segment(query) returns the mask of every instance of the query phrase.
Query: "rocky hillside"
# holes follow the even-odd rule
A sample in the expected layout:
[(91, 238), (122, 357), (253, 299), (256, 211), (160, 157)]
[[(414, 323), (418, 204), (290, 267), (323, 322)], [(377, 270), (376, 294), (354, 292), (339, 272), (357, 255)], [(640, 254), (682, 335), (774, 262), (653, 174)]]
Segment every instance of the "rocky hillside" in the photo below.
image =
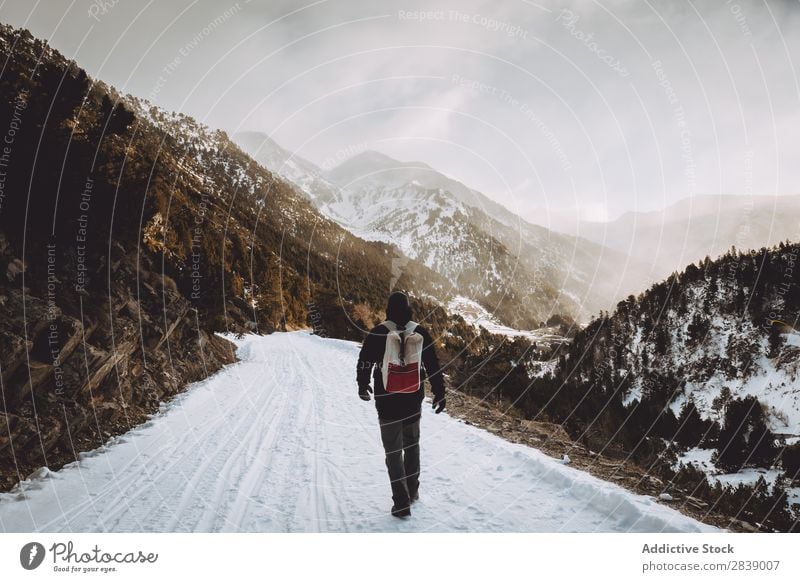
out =
[(319, 334), (360, 339), (361, 328), (373, 324), (392, 284), (431, 294), (440, 293), (443, 280), (411, 260), (397, 275), (392, 262), (398, 251), (386, 244), (362, 241), (319, 213), (300, 192), (250, 159), (220, 131), (213, 131), (184, 116), (161, 111), (140, 100), (118, 94), (24, 30), (0, 26), (0, 129), (5, 141), (0, 156), (0, 376), (4, 407), (0, 411), (0, 487), (6, 487), (40, 465), (56, 467), (142, 420), (187, 383), (205, 377), (233, 359), (231, 345), (214, 332), (254, 330), (260, 332), (311, 325)]
[(580, 238), (560, 234), (526, 222), (484, 195), (420, 162), (400, 162), (375, 151), (362, 152), (327, 172), (283, 149), (265, 135), (251, 132), (234, 136), (258, 161), (299, 185), (323, 213), (360, 237), (395, 243), (404, 253), (438, 272), (449, 282), (453, 295), (462, 295), (478, 302), (508, 325), (525, 329), (536, 328), (554, 316), (561, 315), (586, 321), (591, 314), (615, 304), (618, 299), (643, 285), (645, 270), (640, 262), (629, 260), (625, 255)]

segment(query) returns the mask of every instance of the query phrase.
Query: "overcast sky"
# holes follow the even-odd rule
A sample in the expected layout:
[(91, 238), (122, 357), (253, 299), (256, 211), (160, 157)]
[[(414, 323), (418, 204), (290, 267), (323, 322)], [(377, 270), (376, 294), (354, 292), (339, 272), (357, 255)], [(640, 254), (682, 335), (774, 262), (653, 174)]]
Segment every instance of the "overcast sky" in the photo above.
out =
[(800, 7), (799, 3), (710, 0), (563, 2), (438, 0), (392, 1), (183, 0), (165, 2), (121, 0), (57, 1), (6, 0), (0, 4), (0, 19), (42, 37), (89, 72), (121, 89), (228, 131), (257, 130), (268, 133), (283, 146), (325, 167), (363, 149), (376, 149), (402, 160), (422, 160), (529, 217), (541, 220), (543, 209), (578, 209), (586, 219), (612, 218), (627, 210), (652, 210), (693, 194), (800, 194), (800, 82)]

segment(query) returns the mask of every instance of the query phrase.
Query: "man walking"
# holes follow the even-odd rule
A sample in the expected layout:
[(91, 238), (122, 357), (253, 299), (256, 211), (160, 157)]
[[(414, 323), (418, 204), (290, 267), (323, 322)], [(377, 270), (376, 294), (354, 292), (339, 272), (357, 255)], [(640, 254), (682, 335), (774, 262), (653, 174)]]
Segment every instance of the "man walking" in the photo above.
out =
[(433, 393), (433, 407), (438, 415), (445, 407), (445, 389), (432, 339), (427, 330), (413, 321), (408, 296), (400, 291), (390, 294), (386, 311), (386, 321), (372, 329), (362, 345), (357, 370), (357, 380), (360, 399), (370, 401), (370, 375), (373, 379), (375, 399), (394, 503), (391, 512), (396, 518), (411, 516), (410, 505), (418, 498), (420, 463), (419, 446), (421, 406), (424, 396), (423, 383), (425, 376), (429, 379)]

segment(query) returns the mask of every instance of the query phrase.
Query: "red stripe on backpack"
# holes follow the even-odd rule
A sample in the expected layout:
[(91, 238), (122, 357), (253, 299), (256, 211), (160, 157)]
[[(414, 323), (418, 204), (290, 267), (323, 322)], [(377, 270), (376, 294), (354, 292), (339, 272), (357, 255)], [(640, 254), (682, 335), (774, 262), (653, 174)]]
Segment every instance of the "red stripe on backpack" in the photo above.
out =
[(405, 365), (390, 363), (388, 365), (388, 373), (387, 384), (385, 387), (386, 392), (393, 393), (412, 393), (419, 390), (419, 382), (420, 376), (418, 363), (409, 363)]

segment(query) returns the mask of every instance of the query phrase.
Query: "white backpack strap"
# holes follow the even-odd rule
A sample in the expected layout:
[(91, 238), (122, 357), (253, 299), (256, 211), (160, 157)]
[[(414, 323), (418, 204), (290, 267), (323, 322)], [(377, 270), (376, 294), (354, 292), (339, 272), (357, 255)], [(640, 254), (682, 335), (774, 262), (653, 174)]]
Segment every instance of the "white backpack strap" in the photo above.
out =
[(411, 321), (406, 324), (407, 338), (410, 338), (410, 344), (412, 345), (416, 352), (413, 356), (407, 356), (411, 361), (415, 360), (421, 364), (422, 356), (422, 352), (424, 340), (421, 334), (417, 333), (416, 331), (419, 325), (418, 323)]
[(389, 351), (388, 346), (389, 338), (389, 334), (397, 332), (397, 327), (395, 323), (389, 320), (381, 322), (382, 326), (386, 327), (389, 333), (386, 337), (387, 346), (384, 350), (384, 354), (381, 371), (384, 388), (387, 384), (388, 378), (388, 373)]

